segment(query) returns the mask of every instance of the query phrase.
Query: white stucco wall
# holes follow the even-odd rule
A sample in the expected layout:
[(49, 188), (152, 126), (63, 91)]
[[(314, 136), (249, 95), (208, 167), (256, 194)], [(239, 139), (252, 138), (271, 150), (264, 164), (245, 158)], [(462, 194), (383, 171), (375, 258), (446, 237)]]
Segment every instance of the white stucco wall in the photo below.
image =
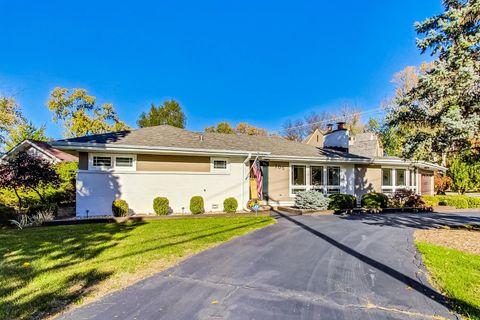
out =
[(349, 194), (351, 195), (355, 195), (355, 177), (354, 164), (344, 164), (341, 166), (340, 173), (341, 178), (340, 185), (341, 193)]
[(330, 133), (325, 134), (323, 146), (326, 148), (337, 147), (348, 149), (349, 145), (349, 134), (348, 130), (337, 130)]
[[(79, 171), (77, 181), (77, 216), (86, 216), (88, 211), (88, 216), (99, 215), (111, 215), (111, 205), (113, 200), (118, 199), (126, 200), (133, 213), (153, 214), (153, 199), (158, 196), (168, 197), (173, 212), (189, 212), (189, 201), (192, 196), (199, 195), (204, 198), (206, 211), (223, 211), (223, 200), (228, 197), (236, 197), (240, 211), (248, 200), (248, 182), (245, 178), (248, 168), (243, 164), (244, 158), (230, 158), (230, 173), (199, 173), (159, 172), (111, 172), (89, 171)], [(214, 204), (218, 205), (218, 209), (211, 209)]]

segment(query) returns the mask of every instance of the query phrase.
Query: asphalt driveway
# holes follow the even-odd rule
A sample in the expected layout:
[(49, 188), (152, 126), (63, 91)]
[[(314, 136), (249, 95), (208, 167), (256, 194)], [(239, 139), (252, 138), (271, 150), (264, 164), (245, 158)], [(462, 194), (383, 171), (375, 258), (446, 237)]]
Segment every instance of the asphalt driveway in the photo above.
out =
[(125, 289), (109, 295), (100, 300), (63, 315), (64, 319), (302, 319), (428, 319), (457, 318), (448, 311), (442, 296), (429, 285), (419, 255), (415, 249), (413, 241), (413, 229), (446, 224), (480, 223), (480, 215), (473, 213), (458, 214), (419, 214), (373, 215), (343, 217), (337, 216), (320, 216), (316, 217), (279, 215), (277, 224), (236, 239), (192, 257), (175, 267), (153, 276)]

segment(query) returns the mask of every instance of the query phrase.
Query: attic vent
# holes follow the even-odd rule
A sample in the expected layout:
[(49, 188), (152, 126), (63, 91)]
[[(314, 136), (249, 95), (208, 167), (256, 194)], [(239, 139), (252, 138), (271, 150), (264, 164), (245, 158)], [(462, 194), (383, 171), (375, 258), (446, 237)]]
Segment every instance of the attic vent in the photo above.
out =
[(199, 135), (199, 140), (202, 141), (204, 141), (204, 135), (202, 134)]

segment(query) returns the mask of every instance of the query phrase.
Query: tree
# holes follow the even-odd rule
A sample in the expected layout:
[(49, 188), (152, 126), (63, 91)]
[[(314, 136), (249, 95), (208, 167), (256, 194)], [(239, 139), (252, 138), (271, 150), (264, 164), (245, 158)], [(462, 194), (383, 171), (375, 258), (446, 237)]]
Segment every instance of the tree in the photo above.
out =
[(8, 131), (8, 136), (5, 142), (5, 149), (8, 150), (14, 147), (18, 144), (25, 140), (47, 141), (50, 139), (46, 136), (45, 131), (45, 124), (38, 128), (31, 122), (27, 122), (26, 120), (22, 120), (20, 123), (15, 126), (12, 126)]
[(8, 97), (4, 97), (0, 96), (0, 144), (4, 143), (6, 139), (5, 134), (7, 134), (10, 128), (18, 123), (20, 116), (20, 106), (16, 102), (14, 98)]
[(331, 113), (327, 112), (312, 112), (302, 119), (298, 119), (294, 121), (288, 120), (284, 122), (281, 135), (288, 140), (298, 141), (302, 141), (317, 129), (321, 131), (325, 132), (328, 124), (339, 122), (345, 122), (347, 127), (352, 135), (364, 132), (366, 127), (361, 121), (361, 110), (348, 104), (344, 104), (338, 108), (340, 111)]
[(268, 134), (267, 130), (262, 128), (259, 128), (244, 122), (237, 124), (236, 130), (236, 133), (240, 134), (249, 135), (254, 135), (267, 136)]
[(290, 120), (286, 121), (283, 126), (282, 135), (285, 139), (299, 142), (303, 141), (306, 136), (305, 133), (305, 129), (306, 127), (304, 121), (300, 119), (293, 122)]
[(463, 195), (466, 191), (472, 191), (477, 190), (480, 186), (480, 162), (477, 155), (473, 155), (470, 151), (466, 153), (456, 155), (450, 163), (449, 170), (448, 168), (447, 175), (452, 179), (452, 189)]
[(224, 121), (219, 123), (215, 126), (211, 126), (204, 129), (205, 132), (210, 133), (218, 133), (231, 134), (235, 134), (236, 132), (232, 127), (227, 121)]
[(365, 127), (365, 132), (370, 132), (378, 134), (380, 130), (380, 123), (377, 119), (373, 118), (370, 118), (368, 121), (366, 126)]
[(59, 176), (52, 165), (47, 161), (23, 151), (3, 162), (0, 166), (0, 188), (6, 188), (13, 189), (18, 199), (20, 208), (22, 208), (22, 200), (19, 195), (18, 191), (22, 189), (29, 189), (35, 192), (39, 197), (41, 201), (45, 203), (45, 197), (39, 192), (39, 188), (41, 188), (48, 184), (58, 186), (61, 181)]
[(473, 141), (479, 137), (480, 132), (480, 8), (478, 0), (445, 0), (444, 5), (445, 9), (443, 13), (416, 24), (417, 33), (424, 37), (417, 40), (417, 46), (423, 54), (428, 51), (436, 58), (429, 70), (419, 76), (417, 84), (397, 100), (398, 108), (392, 110), (388, 113), (387, 120), (388, 125), (393, 127), (403, 125), (412, 128), (407, 134), (404, 149), (402, 153), (404, 157), (420, 158), (425, 154), (431, 154), (437, 160), (444, 158), (445, 154), (453, 149), (459, 151), (470, 149)]
[(185, 128), (186, 120), (186, 116), (182, 110), (180, 105), (177, 101), (173, 100), (167, 100), (160, 106), (155, 106), (152, 102), (150, 109), (148, 113), (143, 112), (140, 116), (137, 122), (139, 127), (147, 127), (161, 125), (169, 125), (180, 128)]
[(49, 100), (47, 104), (49, 109), (54, 113), (53, 122), (61, 122), (64, 130), (63, 134), (66, 138), (117, 131), (128, 130), (128, 126), (119, 119), (113, 105), (108, 103), (100, 105), (96, 105), (96, 98), (87, 94), (85, 89), (69, 89), (57, 87), (51, 92)]
[(437, 194), (440, 195), (445, 195), (446, 191), (450, 189), (452, 186), (452, 180), (449, 176), (444, 174), (436, 173), (434, 177), (434, 188)]

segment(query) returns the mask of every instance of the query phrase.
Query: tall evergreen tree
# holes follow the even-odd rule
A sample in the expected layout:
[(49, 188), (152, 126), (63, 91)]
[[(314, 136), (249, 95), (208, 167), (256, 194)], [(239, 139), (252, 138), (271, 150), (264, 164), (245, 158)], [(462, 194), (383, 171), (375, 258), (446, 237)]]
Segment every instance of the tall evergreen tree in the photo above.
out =
[(148, 113), (143, 112), (140, 116), (137, 122), (139, 127), (147, 127), (161, 125), (169, 125), (180, 128), (185, 128), (186, 120), (186, 116), (182, 110), (180, 105), (177, 101), (173, 100), (167, 100), (160, 106), (155, 106), (152, 102), (150, 109)]
[(395, 126), (403, 125), (412, 128), (407, 133), (403, 156), (418, 158), (424, 153), (435, 155), (436, 160), (440, 161), (447, 151), (453, 150), (467, 150), (471, 148), (471, 143), (480, 137), (480, 0), (444, 0), (445, 9), (443, 13), (416, 24), (416, 29), (421, 38), (417, 40), (417, 46), (424, 53), (428, 51), (436, 58), (432, 65), (431, 69), (419, 77), (418, 84), (397, 101), (399, 106), (388, 114), (387, 121), (388, 125)]

